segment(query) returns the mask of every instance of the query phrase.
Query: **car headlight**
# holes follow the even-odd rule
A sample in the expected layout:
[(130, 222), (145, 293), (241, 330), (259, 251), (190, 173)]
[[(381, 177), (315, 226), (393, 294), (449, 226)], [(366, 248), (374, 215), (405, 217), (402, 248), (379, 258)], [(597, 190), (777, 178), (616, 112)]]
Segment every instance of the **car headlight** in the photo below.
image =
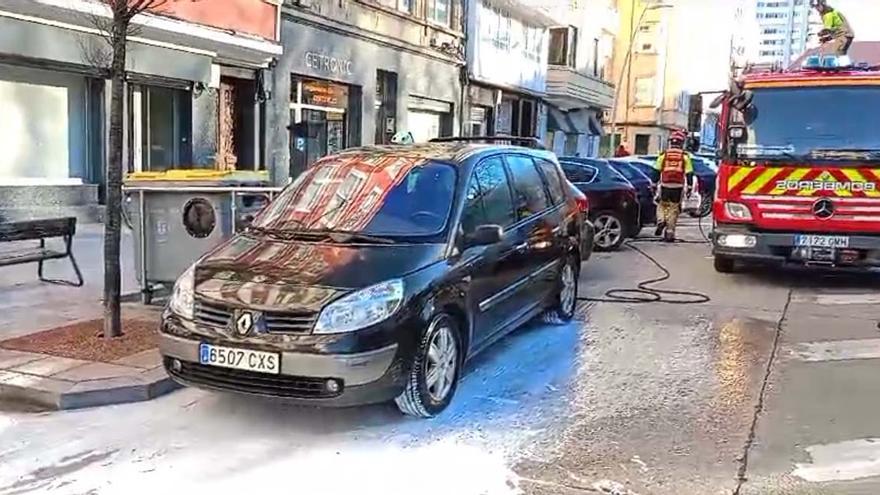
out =
[(193, 264), (178, 278), (174, 285), (173, 291), (170, 299), (169, 306), (172, 311), (183, 318), (189, 319), (193, 319), (194, 297), (194, 270), (195, 264)]
[(348, 295), (332, 303), (322, 310), (314, 329), (314, 333), (321, 334), (327, 334), (351, 332), (376, 324), (390, 317), (400, 308), (403, 298), (403, 281), (396, 279), (371, 286)]
[(743, 220), (751, 220), (752, 216), (750, 210), (747, 205), (741, 203), (733, 202), (726, 202), (724, 206), (726, 212), (728, 216), (734, 219)]

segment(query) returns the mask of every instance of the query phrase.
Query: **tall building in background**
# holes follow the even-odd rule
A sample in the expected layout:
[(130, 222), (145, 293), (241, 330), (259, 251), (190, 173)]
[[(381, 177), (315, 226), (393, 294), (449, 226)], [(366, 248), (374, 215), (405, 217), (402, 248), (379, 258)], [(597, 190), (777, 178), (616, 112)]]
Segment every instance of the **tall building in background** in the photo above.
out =
[(758, 29), (758, 33), (756, 51), (758, 56), (752, 62), (760, 64), (780, 64), (784, 67), (788, 66), (793, 59), (797, 57), (808, 48), (809, 35), (810, 31), (811, 7), (809, 0), (753, 0), (755, 5), (754, 14)]

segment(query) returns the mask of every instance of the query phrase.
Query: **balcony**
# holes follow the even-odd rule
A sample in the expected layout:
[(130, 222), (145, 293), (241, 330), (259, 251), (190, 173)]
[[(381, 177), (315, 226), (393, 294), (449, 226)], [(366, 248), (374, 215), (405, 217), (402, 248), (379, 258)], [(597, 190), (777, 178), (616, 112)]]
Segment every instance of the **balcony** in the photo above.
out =
[(610, 109), (612, 105), (614, 96), (614, 86), (599, 78), (581, 73), (570, 67), (558, 65), (550, 65), (547, 78), (547, 101), (563, 110), (589, 107), (603, 109)]

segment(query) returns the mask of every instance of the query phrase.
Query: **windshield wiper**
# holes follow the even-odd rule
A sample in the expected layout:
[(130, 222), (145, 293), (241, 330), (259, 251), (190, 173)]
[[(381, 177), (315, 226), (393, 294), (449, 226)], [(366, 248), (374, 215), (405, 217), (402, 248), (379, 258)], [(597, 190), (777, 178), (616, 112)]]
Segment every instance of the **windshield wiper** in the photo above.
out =
[(275, 238), (288, 239), (297, 232), (293, 230), (273, 228), (254, 226), (252, 225), (247, 227), (247, 232), (253, 232)]
[(322, 238), (326, 238), (338, 243), (361, 242), (379, 244), (393, 244), (397, 242), (393, 239), (386, 237), (364, 234), (356, 232), (327, 229), (315, 230), (304, 233)]
[(815, 149), (810, 152), (809, 156), (812, 158), (836, 160), (880, 160), (880, 149), (864, 148), (866, 149), (856, 148), (840, 148), (838, 149)]

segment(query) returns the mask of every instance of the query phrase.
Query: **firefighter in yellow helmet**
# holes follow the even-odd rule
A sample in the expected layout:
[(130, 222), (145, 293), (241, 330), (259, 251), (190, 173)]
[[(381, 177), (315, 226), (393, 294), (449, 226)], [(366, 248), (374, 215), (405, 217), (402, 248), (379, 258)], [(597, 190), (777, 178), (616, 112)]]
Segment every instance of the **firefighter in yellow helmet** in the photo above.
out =
[(686, 134), (682, 131), (674, 131), (669, 141), (669, 148), (658, 157), (654, 167), (660, 172), (657, 197), (658, 195), (657, 227), (655, 235), (662, 235), (665, 242), (675, 242), (675, 230), (684, 197), (689, 194), (688, 185), (692, 182), (693, 174), (693, 167), (691, 157), (684, 149)]

